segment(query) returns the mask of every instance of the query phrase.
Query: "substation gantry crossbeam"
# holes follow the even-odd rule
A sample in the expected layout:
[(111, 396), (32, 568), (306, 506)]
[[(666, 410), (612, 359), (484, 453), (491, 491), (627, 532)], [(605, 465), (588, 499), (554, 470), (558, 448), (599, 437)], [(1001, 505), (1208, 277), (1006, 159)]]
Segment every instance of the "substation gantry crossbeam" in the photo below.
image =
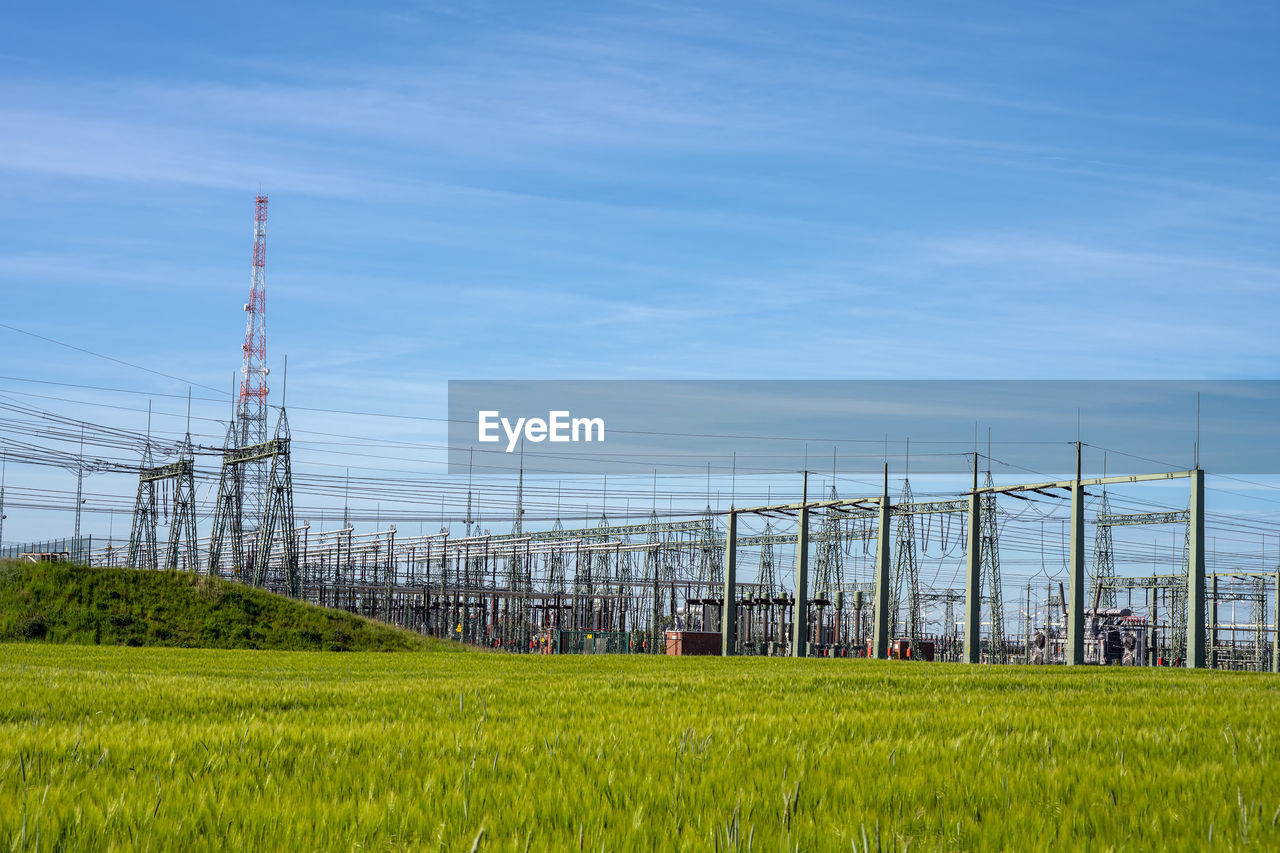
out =
[(506, 545), (525, 543), (549, 543), (553, 545), (570, 544), (577, 542), (600, 544), (602, 539), (618, 539), (642, 535), (662, 535), (680, 533), (701, 533), (707, 530), (710, 521), (704, 518), (693, 521), (668, 521), (641, 524), (605, 526), (503, 534), (486, 534), (458, 537), (442, 533), (416, 537), (409, 541), (429, 545), (433, 543), (447, 541), (451, 548), (469, 544), (502, 543)]
[[(737, 543), (739, 547), (761, 547), (765, 546), (791, 544), (796, 541), (796, 535), (785, 533), (769, 533), (737, 537)], [(873, 539), (876, 535), (875, 531), (856, 530), (841, 533), (837, 535), (831, 535), (824, 532), (812, 536), (810, 541), (814, 544), (820, 544), (832, 540), (852, 540)]]
[(707, 528), (709, 522), (706, 518), (693, 521), (669, 521), (650, 524), (639, 524), (604, 526), (569, 530), (545, 531), (523, 535), (534, 541), (538, 541), (567, 538), (575, 539), (621, 538), (639, 535), (681, 533), (701, 533)]
[[(535, 533), (498, 533), (481, 535), (477, 537), (453, 537), (454, 543), (465, 539), (471, 539), (477, 542), (487, 539), (491, 542), (510, 542), (514, 540), (528, 540), (532, 542), (545, 542), (560, 539), (618, 539), (656, 533), (700, 533), (708, 527), (708, 519), (701, 519), (694, 521), (660, 521), (656, 524), (625, 524), (603, 525), (596, 528), (579, 528), (555, 530), (541, 530)], [(443, 534), (434, 534), (423, 539), (443, 538)]]
[(969, 509), (967, 500), (946, 500), (942, 501), (918, 502), (894, 505), (891, 508), (891, 515), (904, 515), (938, 514), (947, 513), (967, 513)]
[(1153, 576), (1113, 578), (1100, 583), (1101, 586), (1117, 589), (1184, 589), (1186, 584), (1186, 577), (1182, 575), (1151, 575)]
[(1179, 511), (1100, 515), (1095, 522), (1099, 526), (1117, 526), (1184, 523), (1190, 521), (1190, 514), (1188, 510)]

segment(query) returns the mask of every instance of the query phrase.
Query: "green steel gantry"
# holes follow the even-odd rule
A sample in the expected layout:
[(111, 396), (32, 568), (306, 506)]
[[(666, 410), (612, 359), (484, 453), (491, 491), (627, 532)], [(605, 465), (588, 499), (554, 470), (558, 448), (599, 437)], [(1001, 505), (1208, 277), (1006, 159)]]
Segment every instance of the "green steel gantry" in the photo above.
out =
[[(1190, 479), (1186, 576), (1187, 600), (1186, 619), (1187, 667), (1206, 667), (1205, 600), (1204, 471), (1199, 468), (1174, 472), (1083, 478), (1081, 468), (1081, 445), (1076, 443), (1076, 475), (1072, 480), (978, 487), (978, 458), (974, 455), (971, 488), (966, 501), (949, 501), (891, 506), (888, 493), (888, 468), (886, 463), (880, 496), (817, 501), (807, 500), (807, 474), (803, 480), (801, 502), (729, 510), (727, 524), (722, 627), (722, 653), (733, 654), (736, 635), (737, 549), (737, 518), (743, 514), (798, 513), (796, 589), (794, 599), (791, 656), (802, 657), (808, 653), (808, 580), (809, 514), (813, 511), (839, 512), (877, 508), (878, 521), (873, 610), (872, 657), (888, 658), (891, 584), (890, 521), (892, 515), (914, 512), (966, 511), (968, 542), (965, 569), (964, 661), (979, 663), (983, 572), (981, 538), (984, 497), (1026, 491), (1067, 490), (1071, 496), (1070, 521), (1068, 616), (1066, 655), (1068, 665), (1084, 664), (1084, 611), (1085, 569), (1084, 500), (1086, 487), (1182, 479)], [(1175, 520), (1153, 513), (1149, 523)], [(1106, 522), (1114, 523), (1120, 519), (1103, 516)], [(1280, 651), (1276, 663), (1280, 669)]]

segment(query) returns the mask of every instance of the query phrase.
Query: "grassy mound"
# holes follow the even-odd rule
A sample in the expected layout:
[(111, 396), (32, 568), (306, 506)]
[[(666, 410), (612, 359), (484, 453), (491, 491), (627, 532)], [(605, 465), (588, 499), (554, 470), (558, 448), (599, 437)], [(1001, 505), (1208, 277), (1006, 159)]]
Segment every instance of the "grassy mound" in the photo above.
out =
[(212, 648), (355, 651), (406, 651), (451, 648), (447, 644), (354, 615), (309, 605), (254, 588), (185, 572), (100, 568), (55, 563), (27, 564), (0, 562), (0, 640), (57, 643)]

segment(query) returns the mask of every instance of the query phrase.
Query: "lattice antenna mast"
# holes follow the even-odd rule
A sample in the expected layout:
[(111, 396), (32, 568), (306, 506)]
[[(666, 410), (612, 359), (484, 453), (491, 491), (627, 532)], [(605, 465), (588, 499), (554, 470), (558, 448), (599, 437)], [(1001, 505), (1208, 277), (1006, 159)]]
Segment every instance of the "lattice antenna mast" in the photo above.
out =
[[(268, 203), (267, 195), (259, 194), (255, 200), (253, 260), (249, 301), (245, 303), (246, 329), (242, 352), (242, 361), (237, 414), (240, 448), (267, 441), (267, 399), (269, 391), (266, 381), (269, 371), (266, 365), (266, 323), (265, 247)], [(246, 533), (257, 531), (266, 503), (266, 466), (256, 461), (243, 469), (243, 526)]]
[(246, 324), (239, 397), (239, 417), (243, 445), (258, 443), (266, 440), (266, 401), (269, 391), (267, 384), (265, 317), (266, 303), (265, 264), (265, 249), (268, 197), (259, 194), (255, 200), (254, 236), (252, 276), (249, 302), (245, 304)]

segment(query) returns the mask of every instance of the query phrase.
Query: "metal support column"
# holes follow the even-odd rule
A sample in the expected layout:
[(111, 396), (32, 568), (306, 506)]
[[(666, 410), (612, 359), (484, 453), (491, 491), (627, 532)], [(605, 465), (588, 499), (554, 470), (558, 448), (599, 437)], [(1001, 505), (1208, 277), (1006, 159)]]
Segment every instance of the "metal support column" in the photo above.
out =
[(1280, 570), (1276, 570), (1274, 582), (1274, 602), (1273, 623), (1275, 630), (1272, 645), (1272, 672), (1280, 674)]
[(981, 568), (980, 523), (981, 501), (978, 495), (978, 453), (973, 453), (973, 480), (968, 502), (967, 527), (966, 582), (965, 610), (964, 623), (965, 628), (964, 657), (965, 662), (975, 664), (980, 662), (981, 610)]
[(888, 658), (889, 644), (889, 603), (892, 566), (890, 562), (890, 504), (888, 490), (887, 462), (884, 468), (882, 495), (880, 499), (878, 519), (873, 622), (873, 648), (870, 655), (878, 659)]
[(1082, 665), (1084, 661), (1083, 629), (1084, 625), (1084, 585), (1085, 581), (1084, 548), (1084, 495), (1081, 480), (1081, 443), (1076, 442), (1076, 475), (1071, 487), (1070, 558), (1067, 646), (1066, 662), (1070, 665)]
[[(1219, 580), (1216, 572), (1207, 582), (1208, 592), (1205, 603), (1207, 641), (1206, 646), (1207, 668), (1216, 669), (1218, 665), (1219, 619), (1218, 603), (1219, 599)], [(1234, 645), (1234, 631), (1233, 633), (1233, 647)]]
[(801, 507), (799, 511), (799, 528), (797, 542), (796, 578), (793, 613), (793, 628), (791, 641), (793, 657), (803, 657), (807, 656), (808, 630), (808, 580), (809, 512), (807, 504), (807, 471), (803, 478)]
[(1187, 655), (1186, 666), (1192, 668), (1203, 668), (1206, 664), (1205, 633), (1205, 548), (1204, 525), (1205, 520), (1204, 503), (1204, 471), (1197, 468), (1191, 473), (1188, 562), (1187, 571)]
[(726, 549), (724, 571), (723, 605), (721, 622), (722, 636), (722, 656), (732, 656), (736, 651), (737, 616), (736, 611), (736, 576), (737, 514), (731, 509), (727, 517)]

